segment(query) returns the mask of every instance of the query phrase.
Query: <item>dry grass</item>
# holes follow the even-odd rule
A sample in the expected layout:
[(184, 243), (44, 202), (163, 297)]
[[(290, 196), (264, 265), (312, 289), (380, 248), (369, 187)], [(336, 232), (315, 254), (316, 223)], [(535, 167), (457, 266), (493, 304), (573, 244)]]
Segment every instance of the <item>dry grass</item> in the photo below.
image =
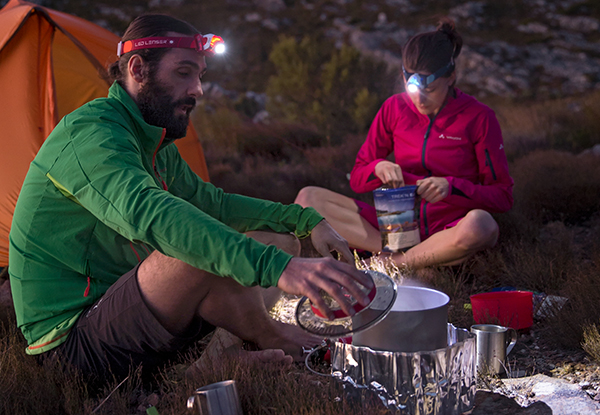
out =
[(584, 327), (583, 338), (582, 346), (585, 351), (596, 360), (600, 362), (600, 332), (596, 324), (591, 324)]
[(133, 413), (143, 414), (151, 406), (155, 406), (161, 415), (178, 415), (185, 412), (187, 398), (200, 386), (229, 379), (235, 379), (244, 414), (295, 414), (311, 415), (324, 414), (340, 415), (385, 414), (383, 408), (374, 401), (366, 401), (366, 405), (351, 405), (344, 396), (339, 385), (329, 377), (318, 377), (305, 370), (302, 364), (297, 364), (290, 369), (266, 365), (259, 365), (237, 360), (217, 361), (207, 370), (191, 379), (184, 377), (185, 368), (202, 353), (200, 348), (189, 353), (182, 362), (168, 366), (159, 372), (154, 380), (142, 380), (138, 371), (133, 371), (124, 382), (113, 381), (99, 389), (90, 390), (81, 377), (74, 373), (66, 373), (54, 363), (37, 365), (34, 359), (24, 353), (25, 343), (14, 327), (3, 327), (0, 345), (0, 414), (84, 414), (127, 415)]

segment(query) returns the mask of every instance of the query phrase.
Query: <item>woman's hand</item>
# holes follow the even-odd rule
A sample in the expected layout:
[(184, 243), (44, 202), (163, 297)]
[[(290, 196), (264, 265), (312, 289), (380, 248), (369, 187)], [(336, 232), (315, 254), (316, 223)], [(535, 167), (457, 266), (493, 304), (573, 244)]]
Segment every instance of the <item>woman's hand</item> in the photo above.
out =
[(416, 184), (418, 185), (417, 194), (430, 203), (434, 203), (439, 201), (443, 199), (448, 196), (450, 186), (448, 180), (442, 177), (428, 177), (428, 178), (417, 180)]
[(374, 174), (385, 184), (393, 188), (404, 186), (404, 181), (402, 172), (401, 168), (398, 164), (385, 160), (384, 160), (375, 165)]

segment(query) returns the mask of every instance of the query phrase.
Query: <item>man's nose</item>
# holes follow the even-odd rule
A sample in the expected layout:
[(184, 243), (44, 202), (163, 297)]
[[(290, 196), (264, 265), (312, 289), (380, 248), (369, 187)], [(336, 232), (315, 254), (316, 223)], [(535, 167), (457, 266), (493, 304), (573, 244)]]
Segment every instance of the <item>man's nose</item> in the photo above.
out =
[(201, 98), (203, 95), (202, 82), (199, 80), (193, 84), (188, 91), (189, 95), (197, 99)]

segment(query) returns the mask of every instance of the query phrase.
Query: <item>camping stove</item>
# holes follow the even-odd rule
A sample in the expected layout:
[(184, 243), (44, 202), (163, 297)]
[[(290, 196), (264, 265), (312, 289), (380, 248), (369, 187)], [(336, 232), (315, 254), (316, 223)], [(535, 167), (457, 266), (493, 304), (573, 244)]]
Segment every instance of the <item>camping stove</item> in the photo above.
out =
[(475, 345), (474, 335), (463, 329), (458, 329), (448, 323), (448, 346), (437, 350), (418, 352), (395, 352), (374, 350), (368, 347), (362, 347), (336, 342), (332, 350), (332, 376), (343, 384), (344, 391), (351, 397), (362, 399), (367, 393), (375, 393), (384, 405), (394, 413), (405, 415), (457, 415), (467, 413), (473, 409), (476, 390)]

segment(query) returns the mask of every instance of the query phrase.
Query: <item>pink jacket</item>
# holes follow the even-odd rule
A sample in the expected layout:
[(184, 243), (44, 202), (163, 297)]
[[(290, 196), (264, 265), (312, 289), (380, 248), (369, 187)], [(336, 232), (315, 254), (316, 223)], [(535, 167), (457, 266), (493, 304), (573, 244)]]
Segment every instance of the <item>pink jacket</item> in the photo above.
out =
[(500, 127), (493, 110), (466, 94), (455, 88), (455, 97), (449, 97), (447, 103), (431, 121), (428, 116), (420, 114), (406, 93), (396, 94), (386, 100), (373, 121), (366, 140), (359, 151), (350, 179), (351, 188), (358, 193), (369, 192), (381, 186), (382, 182), (374, 175), (374, 166), (393, 152), (396, 163), (401, 166), (406, 185), (415, 184), (417, 180), (427, 177), (445, 177), (450, 185), (450, 193), (444, 200), (432, 204), (421, 200), (419, 215), (422, 240), (443, 229), (447, 225), (463, 217), (472, 209), (482, 209), (491, 213), (508, 211), (513, 205), (512, 189), (513, 181), (509, 174)]

